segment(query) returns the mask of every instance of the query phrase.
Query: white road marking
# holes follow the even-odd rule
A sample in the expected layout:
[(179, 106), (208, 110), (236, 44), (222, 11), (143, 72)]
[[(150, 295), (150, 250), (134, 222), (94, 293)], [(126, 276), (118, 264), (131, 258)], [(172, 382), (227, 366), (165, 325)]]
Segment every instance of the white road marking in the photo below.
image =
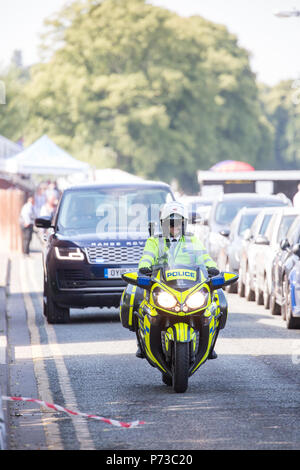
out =
[[(42, 364), (45, 358), (53, 357), (57, 371), (60, 386), (64, 396), (66, 406), (69, 408), (80, 409), (73, 391), (69, 374), (64, 362), (63, 353), (56, 337), (54, 326), (45, 323), (45, 328), (48, 339), (48, 345), (39, 345), (39, 334), (38, 329), (35, 324), (35, 315), (33, 305), (30, 311), (30, 327), (34, 332), (34, 338), (32, 348), (32, 356), (35, 360), (35, 364)], [(86, 419), (77, 416), (71, 417), (76, 435), (76, 437), (80, 445), (79, 449), (91, 450), (95, 449), (88, 427)], [(26, 279), (30, 279), (30, 287), (26, 281), (25, 286), (26, 292), (32, 291), (41, 293), (41, 289), (38, 283), (34, 269), (34, 265), (32, 260), (28, 259), (26, 265), (28, 271), (30, 271), (30, 275), (25, 276)], [(51, 395), (48, 377), (45, 382), (46, 371), (39, 383), (39, 387), (41, 391), (42, 400), (49, 401), (53, 403), (53, 399), (50, 400), (45, 398), (46, 393)], [(53, 449), (52, 436), (49, 432), (49, 446)], [(30, 296), (25, 293), (24, 295), (27, 299), (27, 304), (32, 303)], [(42, 299), (39, 299), (41, 304), (42, 309)], [(43, 388), (43, 383), (48, 384)], [(38, 358), (43, 360), (36, 360)], [(33, 288), (31, 291), (31, 285)]]
[(2, 335), (0, 335), (0, 364), (6, 364), (6, 356), (7, 340), (6, 336)]

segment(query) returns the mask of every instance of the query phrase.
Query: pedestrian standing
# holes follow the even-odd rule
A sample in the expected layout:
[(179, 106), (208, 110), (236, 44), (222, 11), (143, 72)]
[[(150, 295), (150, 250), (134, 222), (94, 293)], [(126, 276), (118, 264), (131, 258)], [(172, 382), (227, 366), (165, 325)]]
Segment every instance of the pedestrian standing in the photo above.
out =
[(51, 220), (55, 214), (57, 207), (58, 202), (56, 192), (53, 191), (48, 193), (47, 201), (45, 203), (41, 208), (40, 213), (39, 215), (42, 217), (46, 216), (51, 217)]
[(27, 201), (23, 206), (21, 210), (20, 217), (20, 222), (22, 233), (22, 246), (24, 254), (29, 255), (30, 249), (30, 245), (32, 237), (33, 231), (33, 226), (36, 214), (35, 215), (34, 202), (34, 196), (30, 196)]
[(45, 188), (43, 184), (40, 184), (35, 193), (34, 198), (35, 210), (37, 218), (40, 214), (40, 211), (42, 207), (46, 202), (46, 196), (45, 192), (46, 192)]

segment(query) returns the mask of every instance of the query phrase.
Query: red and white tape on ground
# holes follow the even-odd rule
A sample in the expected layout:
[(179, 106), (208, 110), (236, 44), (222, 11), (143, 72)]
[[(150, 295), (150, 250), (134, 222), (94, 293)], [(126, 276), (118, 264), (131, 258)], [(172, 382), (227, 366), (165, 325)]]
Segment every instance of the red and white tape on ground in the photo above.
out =
[(143, 421), (135, 421), (128, 423), (102, 417), (92, 414), (87, 414), (70, 410), (59, 405), (53, 404), (43, 401), (37, 399), (22, 397), (14, 397), (2, 396), (2, 401), (17, 401), (37, 403), (38, 404), (54, 410), (70, 414), (76, 416), (80, 416), (82, 417), (95, 419), (118, 427), (127, 428), (132, 428), (146, 423)]

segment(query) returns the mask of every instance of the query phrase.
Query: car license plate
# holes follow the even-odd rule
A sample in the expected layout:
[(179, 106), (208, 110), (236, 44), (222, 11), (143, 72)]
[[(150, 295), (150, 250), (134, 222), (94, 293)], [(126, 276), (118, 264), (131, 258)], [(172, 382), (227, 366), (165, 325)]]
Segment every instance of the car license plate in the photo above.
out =
[(132, 271), (135, 269), (131, 269), (131, 270), (127, 268), (123, 269), (119, 268), (106, 268), (108, 269), (104, 269), (104, 277), (107, 278), (121, 278), (121, 275), (127, 272)]

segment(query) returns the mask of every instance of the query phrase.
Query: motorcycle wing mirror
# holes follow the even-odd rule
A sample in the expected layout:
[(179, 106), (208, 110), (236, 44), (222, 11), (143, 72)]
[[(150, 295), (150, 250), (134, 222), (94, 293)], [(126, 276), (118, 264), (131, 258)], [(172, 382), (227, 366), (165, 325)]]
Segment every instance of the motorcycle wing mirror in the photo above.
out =
[(155, 222), (150, 221), (148, 224), (148, 231), (150, 236), (154, 236), (157, 226), (157, 223)]
[(189, 222), (192, 224), (202, 223), (203, 221), (202, 217), (196, 212), (194, 211), (189, 213)]
[(130, 284), (137, 285), (138, 273), (139, 272), (133, 271), (135, 272), (131, 272), (123, 273), (121, 276), (124, 281)]
[(237, 281), (239, 276), (235, 273), (227, 272), (225, 272), (211, 278), (211, 284), (213, 289), (217, 289), (231, 284)]
[(151, 287), (152, 283), (151, 278), (147, 276), (140, 276), (137, 271), (133, 272), (130, 272), (122, 274), (122, 278), (125, 282), (147, 289), (147, 287)]

